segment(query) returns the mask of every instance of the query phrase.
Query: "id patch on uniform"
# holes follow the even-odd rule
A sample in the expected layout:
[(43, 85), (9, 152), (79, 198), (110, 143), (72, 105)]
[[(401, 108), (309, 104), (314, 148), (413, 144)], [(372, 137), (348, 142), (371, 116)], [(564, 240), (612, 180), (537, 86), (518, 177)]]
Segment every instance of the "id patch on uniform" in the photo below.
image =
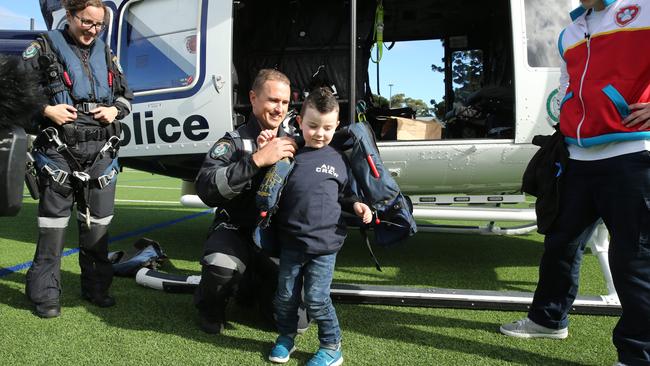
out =
[(22, 56), (24, 60), (27, 60), (37, 55), (40, 49), (40, 46), (38, 42), (32, 42), (27, 49), (23, 52)]
[(226, 142), (219, 142), (214, 146), (210, 152), (210, 157), (213, 159), (217, 159), (228, 152), (230, 148), (230, 143)]

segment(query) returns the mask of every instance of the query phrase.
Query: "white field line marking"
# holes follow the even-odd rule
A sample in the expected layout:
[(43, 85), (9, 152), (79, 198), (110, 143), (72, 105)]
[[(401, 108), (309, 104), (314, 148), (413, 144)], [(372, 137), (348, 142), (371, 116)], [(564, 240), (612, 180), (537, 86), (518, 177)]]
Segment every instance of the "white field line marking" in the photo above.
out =
[(115, 202), (137, 203), (147, 203), (166, 204), (181, 205), (179, 201), (163, 201), (143, 200), (135, 200), (119, 199), (115, 199)]
[(145, 189), (167, 190), (180, 190), (180, 187), (164, 187), (144, 186), (137, 186), (123, 185), (119, 185), (119, 183), (117, 187), (126, 188)]

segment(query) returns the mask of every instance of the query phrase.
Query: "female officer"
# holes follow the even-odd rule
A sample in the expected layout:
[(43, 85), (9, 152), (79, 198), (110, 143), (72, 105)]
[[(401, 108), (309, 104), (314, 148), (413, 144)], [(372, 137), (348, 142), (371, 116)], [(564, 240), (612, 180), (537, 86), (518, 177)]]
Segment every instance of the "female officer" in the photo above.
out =
[(24, 65), (27, 69), (41, 74), (43, 92), (49, 99), (37, 119), (39, 132), (34, 144), (34, 155), (39, 175), (40, 197), (38, 212), (39, 237), (33, 263), (27, 274), (26, 293), (35, 306), (36, 315), (45, 318), (58, 317), (60, 312), (61, 279), (60, 275), (61, 253), (73, 203), (76, 202), (80, 252), (79, 263), (81, 270), (81, 297), (99, 307), (112, 307), (116, 301), (108, 294), (113, 275), (112, 267), (107, 257), (108, 226), (113, 216), (117, 154), (120, 133), (119, 120), (130, 113), (132, 96), (117, 60), (99, 36), (106, 25), (107, 11), (101, 0), (64, 0), (67, 22), (64, 30), (53, 30), (43, 34), (23, 52)]

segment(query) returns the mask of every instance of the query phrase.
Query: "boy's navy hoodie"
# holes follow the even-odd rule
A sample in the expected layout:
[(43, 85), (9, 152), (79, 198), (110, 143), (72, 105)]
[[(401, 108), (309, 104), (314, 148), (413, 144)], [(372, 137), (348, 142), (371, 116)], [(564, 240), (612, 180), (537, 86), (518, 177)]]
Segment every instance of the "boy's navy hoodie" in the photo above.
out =
[(280, 242), (283, 248), (291, 248), (303, 251), (310, 254), (329, 254), (337, 252), (342, 246), (346, 235), (346, 227), (341, 217), (341, 209), (352, 212), (352, 206), (358, 199), (352, 195), (347, 186), (348, 180), (348, 169), (345, 159), (340, 153), (330, 146), (326, 146), (318, 149), (307, 147), (300, 148), (295, 157), (295, 166), (284, 187), (278, 210), (274, 219), (277, 225)]

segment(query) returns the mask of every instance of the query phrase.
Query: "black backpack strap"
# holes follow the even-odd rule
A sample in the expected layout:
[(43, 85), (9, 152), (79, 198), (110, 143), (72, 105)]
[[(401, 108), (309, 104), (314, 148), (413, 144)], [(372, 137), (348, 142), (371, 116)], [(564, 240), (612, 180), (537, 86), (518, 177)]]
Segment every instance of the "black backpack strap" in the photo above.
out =
[(50, 38), (47, 33), (43, 33), (39, 36), (43, 41), (41, 43), (43, 47), (43, 52), (40, 57), (44, 58), (42, 62), (39, 58), (39, 65), (42, 69), (44, 67), (47, 69), (41, 70), (45, 73), (47, 84), (45, 87), (45, 91), (48, 97), (51, 97), (63, 91), (69, 90), (69, 87), (67, 87), (64, 79), (64, 67), (59, 60), (57, 54), (53, 51)]
[(360, 231), (361, 235), (364, 240), (372, 258), (375, 264), (375, 268), (379, 271), (382, 272), (382, 270), (377, 258), (376, 257), (373, 250), (368, 236), (367, 231), (364, 227), (360, 227)]

